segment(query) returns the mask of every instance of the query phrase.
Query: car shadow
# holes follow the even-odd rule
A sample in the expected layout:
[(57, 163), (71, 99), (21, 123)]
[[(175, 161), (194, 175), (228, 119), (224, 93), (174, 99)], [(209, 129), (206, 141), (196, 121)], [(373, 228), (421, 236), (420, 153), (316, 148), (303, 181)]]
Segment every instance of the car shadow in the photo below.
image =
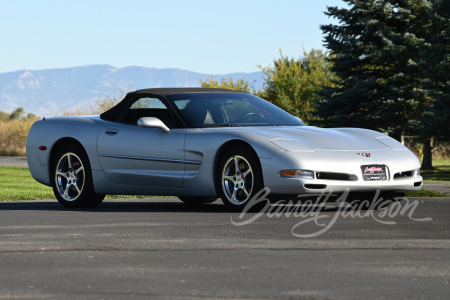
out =
[[(94, 212), (147, 212), (151, 213), (166, 212), (173, 212), (212, 213), (233, 213), (238, 214), (238, 212), (232, 212), (226, 209), (221, 200), (217, 200), (213, 203), (197, 205), (188, 205), (180, 201), (170, 198), (166, 200), (159, 198), (155, 199), (106, 200), (96, 207), (90, 208), (68, 208), (63, 206), (56, 201), (42, 201), (4, 202), (0, 202), (0, 210), (19, 211), (71, 211)], [(329, 205), (318, 207), (307, 205), (300, 205), (297, 211), (322, 212), (334, 212), (338, 210), (337, 206)], [(270, 210), (274, 213), (276, 209), (273, 205)], [(251, 213), (256, 213), (259, 211), (251, 211)], [(292, 209), (285, 206), (288, 210)]]
[(142, 200), (131, 199), (129, 200), (106, 200), (96, 207), (90, 208), (68, 208), (63, 206), (56, 201), (41, 201), (7, 202), (0, 202), (0, 210), (13, 210), (48, 211), (69, 211), (102, 212), (193, 212), (216, 213), (220, 213), (227, 212), (220, 201), (216, 201), (215, 203), (191, 206), (193, 205), (187, 205), (180, 201), (164, 201), (163, 199), (153, 200), (144, 199)]

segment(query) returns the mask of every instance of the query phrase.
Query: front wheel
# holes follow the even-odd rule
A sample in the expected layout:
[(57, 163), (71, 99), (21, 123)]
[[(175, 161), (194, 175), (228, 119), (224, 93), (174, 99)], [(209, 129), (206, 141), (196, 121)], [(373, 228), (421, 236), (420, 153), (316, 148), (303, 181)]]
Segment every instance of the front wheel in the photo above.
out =
[(223, 155), (219, 161), (216, 177), (216, 188), (218, 188), (223, 202), (226, 207), (234, 211), (242, 211), (252, 197), (263, 188), (263, 182), (262, 173), (259, 161), (257, 157), (253, 151), (245, 147), (234, 147), (229, 150)]
[(64, 206), (73, 208), (90, 207), (96, 206), (102, 202), (105, 196), (105, 195), (96, 194), (94, 190), (90, 165), (87, 155), (85, 153), (84, 149), (77, 145), (68, 145), (59, 150), (54, 157), (52, 164), (52, 186), (55, 196), (60, 204)]

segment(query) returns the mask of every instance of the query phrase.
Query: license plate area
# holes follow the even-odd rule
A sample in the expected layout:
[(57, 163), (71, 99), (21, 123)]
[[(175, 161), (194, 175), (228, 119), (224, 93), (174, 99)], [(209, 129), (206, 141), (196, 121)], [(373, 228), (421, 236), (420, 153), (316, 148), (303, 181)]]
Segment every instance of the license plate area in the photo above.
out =
[(362, 165), (361, 168), (363, 179), (365, 181), (386, 181), (387, 179), (387, 173), (386, 166), (384, 165)]

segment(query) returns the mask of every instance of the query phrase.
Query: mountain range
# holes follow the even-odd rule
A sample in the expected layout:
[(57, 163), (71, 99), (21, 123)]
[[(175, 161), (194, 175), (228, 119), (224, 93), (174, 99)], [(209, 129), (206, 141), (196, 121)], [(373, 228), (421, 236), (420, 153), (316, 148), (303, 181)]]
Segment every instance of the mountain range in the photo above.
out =
[(177, 69), (163, 69), (134, 66), (119, 68), (108, 65), (89, 65), (69, 68), (38, 70), (24, 70), (4, 73), (0, 73), (0, 111), (10, 112), (19, 107), (23, 107), (27, 113), (33, 113), (39, 116), (53, 116), (61, 114), (65, 110), (73, 110), (84, 107), (88, 108), (93, 101), (108, 95), (116, 97), (120, 94), (120, 89), (125, 90), (129, 87), (133, 90), (146, 88), (167, 87), (200, 87), (201, 81), (210, 78), (218, 79), (231, 77), (235, 80), (242, 79), (248, 82), (256, 90), (262, 89), (263, 81), (263, 72), (243, 73), (233, 73), (221, 75), (205, 74)]

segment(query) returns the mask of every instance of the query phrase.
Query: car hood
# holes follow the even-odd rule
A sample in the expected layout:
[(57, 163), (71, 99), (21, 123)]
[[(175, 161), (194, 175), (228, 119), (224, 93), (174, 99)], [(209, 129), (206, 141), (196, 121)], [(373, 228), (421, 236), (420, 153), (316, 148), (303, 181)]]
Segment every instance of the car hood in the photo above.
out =
[(255, 133), (262, 135), (270, 139), (270, 142), (288, 151), (313, 151), (317, 150), (334, 151), (370, 151), (386, 149), (404, 149), (404, 146), (386, 135), (379, 132), (365, 129), (353, 128), (339, 128), (329, 129), (307, 126), (287, 127), (268, 127), (255, 129)]

